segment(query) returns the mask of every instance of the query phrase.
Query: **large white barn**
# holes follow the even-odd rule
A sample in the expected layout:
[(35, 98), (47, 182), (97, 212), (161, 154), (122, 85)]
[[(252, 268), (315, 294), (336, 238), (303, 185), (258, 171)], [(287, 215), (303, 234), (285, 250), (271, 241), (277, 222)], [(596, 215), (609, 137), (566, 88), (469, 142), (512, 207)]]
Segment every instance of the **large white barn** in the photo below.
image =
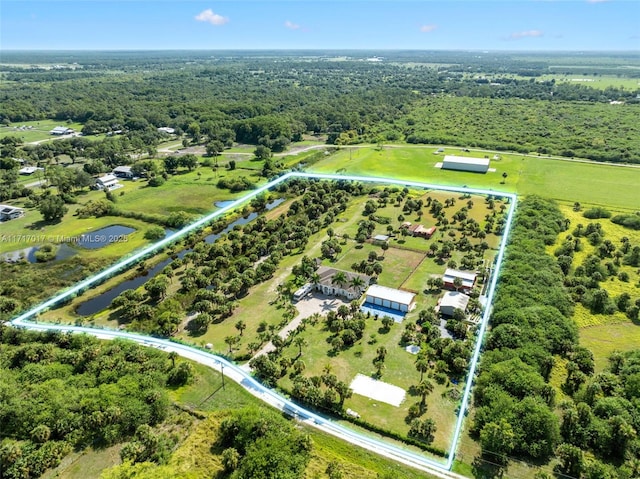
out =
[(409, 292), (391, 288), (375, 284), (368, 287), (365, 302), (375, 305), (396, 310), (403, 312), (411, 311), (415, 306), (415, 294)]
[(446, 155), (443, 160), (442, 169), (456, 170), (461, 171), (465, 171), (485, 173), (489, 170), (490, 160), (486, 158), (462, 157), (450, 155)]

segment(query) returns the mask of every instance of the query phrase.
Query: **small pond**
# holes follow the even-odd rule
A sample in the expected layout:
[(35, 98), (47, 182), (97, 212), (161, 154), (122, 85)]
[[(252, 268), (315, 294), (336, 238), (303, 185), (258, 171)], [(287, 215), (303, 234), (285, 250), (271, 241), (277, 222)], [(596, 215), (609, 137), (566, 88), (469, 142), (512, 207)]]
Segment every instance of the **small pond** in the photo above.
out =
[[(107, 308), (111, 303), (119, 294), (128, 289), (136, 289), (161, 272), (163, 268), (173, 260), (168, 258), (155, 266), (145, 274), (136, 277), (123, 282), (111, 289), (81, 304), (76, 310), (79, 315), (86, 316), (95, 314)], [(204, 240), (210, 244), (216, 241), (222, 234), (227, 233), (232, 230), (235, 226), (247, 224), (259, 215), (255, 212), (244, 218), (240, 218), (229, 224), (224, 230), (219, 233), (208, 235)], [(282, 203), (285, 199), (279, 198), (267, 204), (265, 209), (270, 210), (276, 207)], [(185, 247), (178, 255), (180, 259), (192, 250)]]
[(81, 235), (76, 242), (77, 245), (83, 248), (90, 249), (98, 249), (113, 243), (122, 242), (126, 242), (128, 235), (136, 230), (132, 228), (121, 225), (112, 225), (92, 232)]

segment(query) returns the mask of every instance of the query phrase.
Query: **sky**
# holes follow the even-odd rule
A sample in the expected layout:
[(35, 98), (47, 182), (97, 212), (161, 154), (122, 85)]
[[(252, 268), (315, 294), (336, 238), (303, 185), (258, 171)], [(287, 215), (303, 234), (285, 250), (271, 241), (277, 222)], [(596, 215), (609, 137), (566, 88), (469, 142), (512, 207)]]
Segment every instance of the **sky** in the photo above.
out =
[(1, 0), (0, 5), (0, 57), (2, 50), (125, 50), (208, 49), (375, 49), (557, 51), (640, 51), (640, 0), (445, 0), (390, 1), (386, 0), (290, 0), (286, 1), (248, 0), (220, 1), (140, 0)]

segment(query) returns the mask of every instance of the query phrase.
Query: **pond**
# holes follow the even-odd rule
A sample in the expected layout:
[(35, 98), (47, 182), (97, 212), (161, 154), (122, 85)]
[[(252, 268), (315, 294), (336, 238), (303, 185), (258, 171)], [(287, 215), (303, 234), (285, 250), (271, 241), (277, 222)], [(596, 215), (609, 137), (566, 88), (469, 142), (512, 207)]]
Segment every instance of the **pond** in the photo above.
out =
[[(37, 263), (36, 253), (40, 248), (40, 246), (35, 246), (5, 253), (0, 256), (0, 261), (13, 262), (18, 262), (23, 259), (30, 263)], [(76, 254), (78, 252), (67, 244), (63, 243), (58, 246), (57, 252), (54, 261), (58, 261), (66, 259)]]
[[(81, 304), (75, 311), (82, 316), (89, 316), (97, 313), (107, 308), (115, 298), (125, 290), (138, 288), (161, 272), (164, 267), (171, 263), (172, 259), (168, 258), (155, 266), (144, 274), (123, 282), (111, 289)], [(229, 224), (224, 230), (219, 233), (208, 235), (204, 240), (210, 244), (214, 242), (222, 235), (232, 230), (235, 226), (247, 224), (259, 215), (254, 212), (249, 215), (245, 218), (240, 218)], [(279, 198), (267, 204), (265, 209), (270, 210), (276, 207), (282, 203), (284, 199)], [(183, 257), (192, 250), (188, 248), (184, 248), (178, 255), (179, 259)]]
[(83, 234), (77, 239), (76, 244), (82, 248), (91, 249), (98, 249), (117, 242), (126, 242), (128, 235), (136, 230), (133, 228), (121, 225), (112, 225), (89, 233)]

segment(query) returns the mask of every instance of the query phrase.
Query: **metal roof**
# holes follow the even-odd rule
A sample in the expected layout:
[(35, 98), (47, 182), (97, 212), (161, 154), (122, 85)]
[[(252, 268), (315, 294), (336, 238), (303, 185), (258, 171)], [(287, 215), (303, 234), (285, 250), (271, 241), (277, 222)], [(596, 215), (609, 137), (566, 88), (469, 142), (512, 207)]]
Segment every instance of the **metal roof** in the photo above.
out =
[(447, 292), (442, 298), (439, 304), (441, 308), (444, 307), (452, 307), (456, 309), (466, 310), (470, 299), (470, 297), (462, 293), (456, 292)]
[(445, 155), (443, 162), (445, 163), (468, 164), (485, 166), (489, 166), (490, 160), (487, 158), (463, 157), (451, 155)]
[(375, 284), (369, 287), (366, 293), (369, 297), (370, 296), (403, 304), (410, 305), (416, 294), (408, 292)]

